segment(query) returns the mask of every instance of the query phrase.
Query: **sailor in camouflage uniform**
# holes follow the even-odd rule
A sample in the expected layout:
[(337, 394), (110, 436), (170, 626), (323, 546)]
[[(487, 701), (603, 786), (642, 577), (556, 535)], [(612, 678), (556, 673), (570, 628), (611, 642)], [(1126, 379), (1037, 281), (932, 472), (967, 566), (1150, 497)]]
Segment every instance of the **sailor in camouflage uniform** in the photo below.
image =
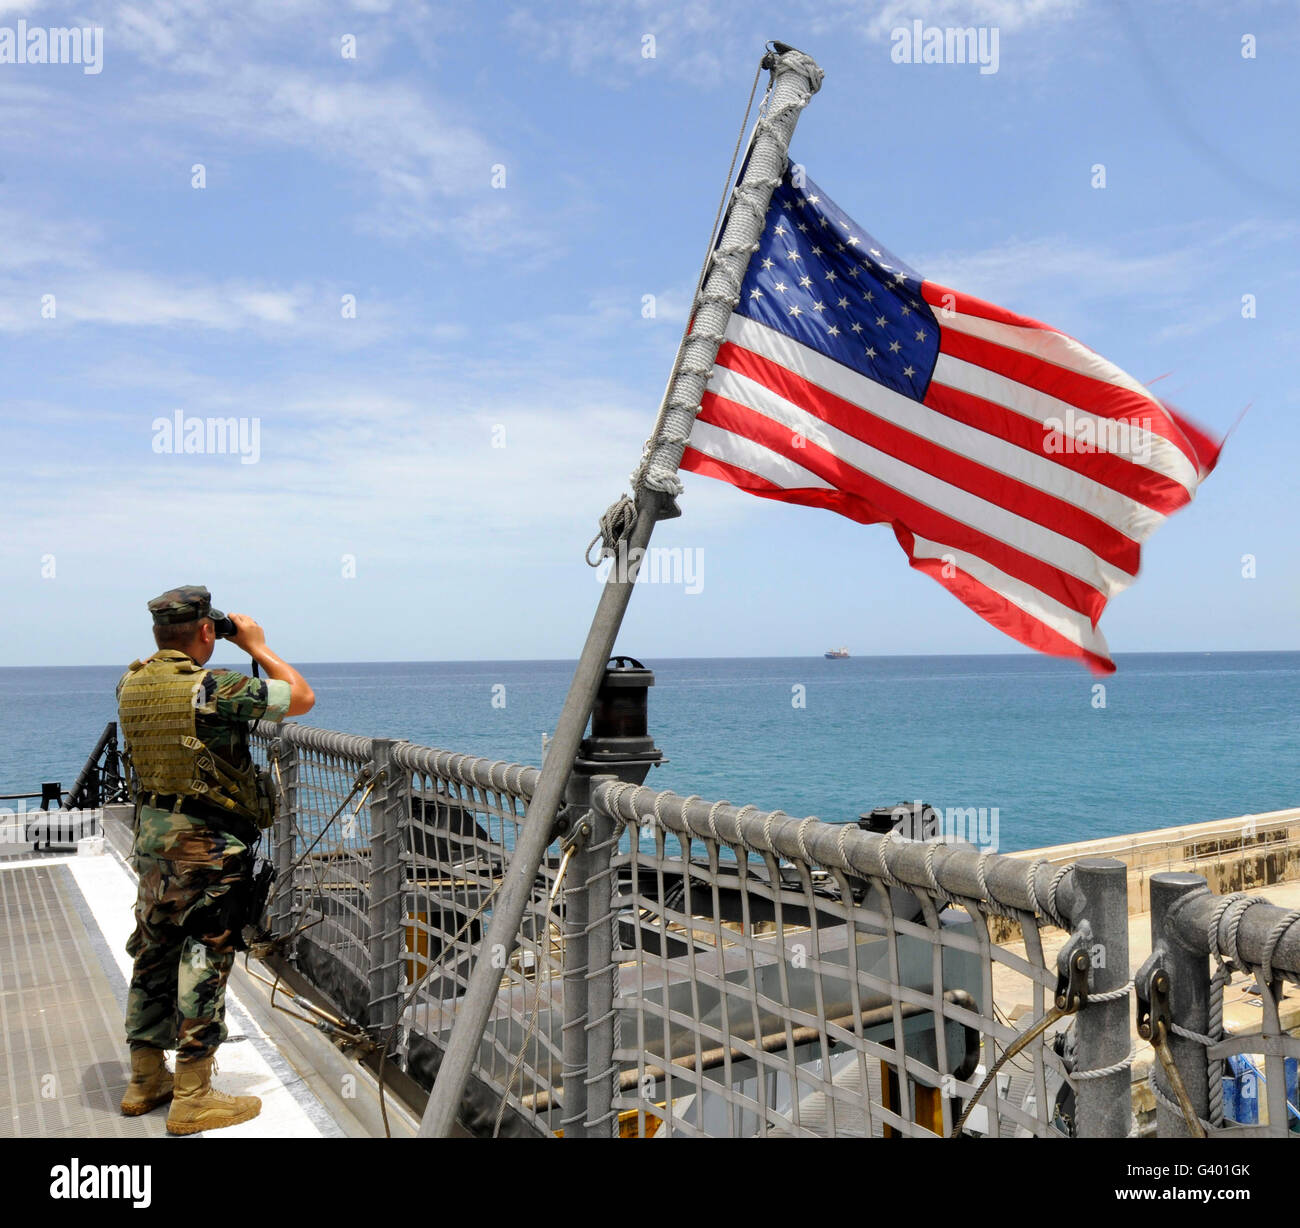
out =
[[(185, 585), (148, 602), (159, 652), (132, 664), (117, 686), (119, 720), (137, 789), (138, 815), (134, 855), (139, 881), (135, 928), (126, 947), (135, 962), (125, 1019), (133, 1076), (121, 1106), (123, 1114), (138, 1115), (172, 1099), (167, 1124), (169, 1132), (187, 1134), (247, 1121), (261, 1110), (257, 1097), (231, 1097), (210, 1088), (211, 1061), (227, 1033), (224, 1021), (225, 987), (245, 923), (258, 829), (270, 823), (274, 807), (248, 753), (247, 730), (251, 720), (278, 720), (310, 710), (315, 696), (298, 672), (267, 649), (261, 629), (250, 617), (213, 610), (207, 588)], [(218, 627), (266, 670), (267, 680), (203, 668), (215, 648)], [(162, 1051), (171, 1047), (178, 1053), (174, 1088)]]

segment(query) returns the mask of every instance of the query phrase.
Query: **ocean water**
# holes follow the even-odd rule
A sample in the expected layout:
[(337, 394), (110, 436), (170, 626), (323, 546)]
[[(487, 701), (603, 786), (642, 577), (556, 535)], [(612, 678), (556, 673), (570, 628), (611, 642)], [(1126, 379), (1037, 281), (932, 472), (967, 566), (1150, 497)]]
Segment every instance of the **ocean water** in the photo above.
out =
[[(844, 822), (873, 807), (917, 798), (940, 807), (996, 808), (999, 847), (1008, 850), (1300, 806), (1300, 653), (1209, 654), (1120, 654), (1117, 675), (1098, 680), (1073, 663), (1023, 655), (646, 660), (657, 676), (650, 698), (650, 729), (670, 762), (652, 771), (649, 785)], [(300, 666), (317, 693), (317, 706), (301, 723), (538, 764), (542, 732), (552, 730), (571, 676), (571, 661), (320, 664)], [(118, 667), (0, 668), (0, 794), (27, 791), (54, 779), (69, 787), (104, 723), (115, 718), (113, 695)]]

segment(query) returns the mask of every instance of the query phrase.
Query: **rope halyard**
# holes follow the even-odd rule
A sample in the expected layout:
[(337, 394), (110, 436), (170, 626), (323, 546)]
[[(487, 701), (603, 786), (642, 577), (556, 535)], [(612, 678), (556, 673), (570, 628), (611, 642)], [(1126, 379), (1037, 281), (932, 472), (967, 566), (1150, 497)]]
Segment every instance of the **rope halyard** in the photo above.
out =
[[(1128, 994), (1133, 988), (1132, 981), (1118, 988), (1093, 994), (1088, 991), (1088, 979), (1092, 964), (1086, 946), (1087, 929), (1074, 932), (1069, 942), (1058, 955), (1058, 981), (1053, 1007), (1014, 1040), (993, 1063), (979, 1086), (966, 1104), (949, 1137), (958, 1138), (975, 1107), (1004, 1065), (1058, 1021), (1083, 1010), (1092, 1002), (1105, 1003), (1116, 1001)], [(1119, 1073), (1130, 1066), (1134, 1056), (1131, 1052), (1127, 1058), (1110, 1066), (1089, 1071), (1075, 1072), (1073, 1078), (1085, 1081)]]
[[(1209, 1032), (1206, 1038), (1212, 1044), (1223, 1037), (1224, 990), (1232, 979), (1236, 953), (1235, 938), (1239, 914), (1230, 927), (1230, 941), (1232, 954), (1226, 958), (1220, 949), (1218, 934), (1223, 915), (1236, 903), (1241, 902), (1243, 913), (1250, 897), (1240, 894), (1231, 894), (1221, 898), (1215, 906), (1207, 926), (1207, 946), (1215, 962), (1215, 969), (1211, 979), (1209, 1005)], [(1207, 1054), (1208, 1104), (1209, 1117), (1214, 1129), (1222, 1127), (1224, 1120), (1222, 1082), (1223, 1060), (1212, 1058)]]
[(1072, 1084), (1117, 1074), (1130, 1069), (1136, 1057), (1136, 1049), (1131, 1049), (1128, 1055), (1119, 1062), (1107, 1067), (1084, 1071), (1065, 1072), (1065, 1077)]
[[(1125, 1071), (1131, 1068), (1138, 1052), (1134, 1046), (1125, 1058), (1109, 1066), (1087, 1070), (1065, 1071), (1065, 1077), (1073, 1085), (1077, 1083), (1105, 1077)], [(1131, 979), (1123, 985), (1109, 991), (1089, 992), (1085, 1005), (1117, 1001), (1127, 998), (1134, 990), (1134, 981)]]
[(1134, 982), (1131, 978), (1126, 984), (1111, 990), (1102, 992), (1090, 991), (1088, 995), (1088, 1002), (1105, 1003), (1120, 1000), (1127, 997), (1132, 991), (1134, 987)]
[[(244, 954), (244, 970), (253, 978), (270, 987), (270, 1007), (337, 1038), (344, 1046), (369, 1051), (377, 1046), (359, 1026), (347, 1022), (281, 985), (282, 973), (276, 970), (274, 980), (264, 977), (249, 965), (250, 956), (264, 962), (273, 954), (286, 958), (286, 949), (290, 943), (325, 920), (323, 912), (317, 920), (298, 926), (286, 935), (278, 937), (263, 932), (250, 942)], [(283, 878), (291, 889), (298, 870), (361, 788), (367, 786), (352, 814), (355, 819), (378, 781), (372, 764), (366, 763), (358, 773), (351, 788), (309, 846), (290, 865)], [(306, 839), (293, 810), (288, 805), (277, 752), (271, 755), (271, 764), (281, 806), (301, 839)], [(277, 995), (282, 995), (309, 1012), (311, 1017), (299, 1014), (277, 1003)], [(318, 898), (323, 892), (323, 882), (314, 859), (310, 867)]]
[[(623, 494), (600, 517), (598, 534), (589, 543), (585, 557), (589, 566), (597, 568), (604, 557), (616, 555), (618, 544), (630, 534), (637, 516), (635, 500)], [(692, 298), (693, 303), (698, 301), (708, 270), (711, 266), (713, 244), (726, 202), (740, 148), (749, 119), (762, 67), (761, 63), (756, 70), (741, 126), (710, 232), (709, 253), (702, 264)], [(641, 461), (631, 479), (632, 490), (639, 489), (639, 477), (643, 473), (661, 429), (667, 404), (667, 392), (651, 433), (643, 447)], [(690, 334), (691, 321), (688, 320), (679, 343), (670, 378), (670, 389), (678, 373), (682, 351)], [(598, 542), (602, 543), (600, 553), (593, 561), (592, 550)]]
[[(599, 566), (603, 558), (616, 556), (618, 544), (627, 538), (635, 523), (637, 514), (635, 502), (629, 496), (623, 495), (600, 516), (599, 531), (589, 544), (585, 556), (587, 564), (594, 568)], [(592, 550), (598, 542), (602, 543), (601, 552), (594, 560), (591, 555)]]
[[(610, 990), (608, 1009), (598, 1016), (584, 1015), (583, 1028), (589, 1039), (607, 1023), (613, 1032), (608, 1061), (601, 1070), (589, 1071), (583, 1081), (589, 1091), (602, 1083), (611, 1088), (618, 1086), (619, 1066), (615, 1055), (622, 1046), (621, 1017), (617, 1001), (618, 968), (620, 959), (618, 941), (616, 937), (610, 949), (609, 962), (601, 967), (592, 966), (590, 960), (584, 976), (589, 985), (607, 977)], [(615, 913), (616, 873), (614, 859), (623, 835), (623, 829), (614, 823), (603, 840), (592, 840), (587, 847), (593, 863), (593, 872), (581, 887), (590, 896), (594, 890), (600, 901), (600, 908), (591, 908), (584, 932), (588, 940), (599, 930), (612, 928)], [(611, 1094), (609, 1108), (598, 1116), (592, 1114), (590, 1102), (586, 1106), (585, 1128), (598, 1134), (618, 1118), (618, 1109)]]
[(1067, 865), (1060, 868), (1051, 879), (1049, 886), (1047, 908), (1047, 915), (1058, 927), (1063, 929), (1067, 928), (1062, 922), (1057, 907), (1057, 896), (1059, 887), (1064, 878), (1073, 871), (1073, 865)]

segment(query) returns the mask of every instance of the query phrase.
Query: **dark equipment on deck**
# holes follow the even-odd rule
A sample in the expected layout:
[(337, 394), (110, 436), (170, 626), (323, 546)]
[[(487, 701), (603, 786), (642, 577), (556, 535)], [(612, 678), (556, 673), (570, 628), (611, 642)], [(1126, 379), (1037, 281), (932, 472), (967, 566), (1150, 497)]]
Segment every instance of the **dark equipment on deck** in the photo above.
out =
[[(118, 743), (118, 728), (116, 722), (108, 722), (80, 771), (67, 797), (66, 809), (97, 809), (104, 805), (130, 801), (130, 792), (122, 766)], [(43, 798), (42, 807), (47, 806)]]
[(611, 774), (628, 783), (642, 785), (652, 767), (667, 761), (648, 733), (648, 689), (654, 685), (654, 673), (631, 656), (614, 656), (607, 666), (591, 716), (591, 734), (581, 741), (573, 770), (584, 775)]
[(881, 835), (893, 832), (907, 840), (928, 841), (942, 838), (942, 816), (939, 810), (928, 804), (918, 800), (913, 802), (903, 802), (893, 806), (881, 806), (859, 816), (858, 825), (862, 830)]

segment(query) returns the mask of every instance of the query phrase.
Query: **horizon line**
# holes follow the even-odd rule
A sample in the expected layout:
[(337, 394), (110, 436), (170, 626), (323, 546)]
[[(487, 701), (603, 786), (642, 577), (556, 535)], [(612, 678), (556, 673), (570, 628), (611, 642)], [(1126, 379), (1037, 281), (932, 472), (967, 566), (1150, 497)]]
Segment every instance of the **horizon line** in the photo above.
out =
[[(578, 657), (545, 657), (541, 658), (481, 658), (301, 660), (301, 666), (326, 665), (542, 664), (577, 664)], [(1074, 659), (1022, 652), (977, 652), (943, 653), (904, 652), (851, 654), (847, 659), (858, 660), (1005, 658), (1074, 664)], [(1270, 648), (1266, 649), (1216, 649), (1138, 650), (1111, 653), (1113, 659), (1143, 656), (1283, 655), (1300, 653), (1300, 648)], [(661, 661), (824, 660), (824, 651), (813, 654), (771, 654), (672, 656), (645, 654)], [(70, 664), (0, 665), (0, 670), (120, 668), (116, 662), (107, 662)], [(209, 663), (208, 668), (222, 667)]]

